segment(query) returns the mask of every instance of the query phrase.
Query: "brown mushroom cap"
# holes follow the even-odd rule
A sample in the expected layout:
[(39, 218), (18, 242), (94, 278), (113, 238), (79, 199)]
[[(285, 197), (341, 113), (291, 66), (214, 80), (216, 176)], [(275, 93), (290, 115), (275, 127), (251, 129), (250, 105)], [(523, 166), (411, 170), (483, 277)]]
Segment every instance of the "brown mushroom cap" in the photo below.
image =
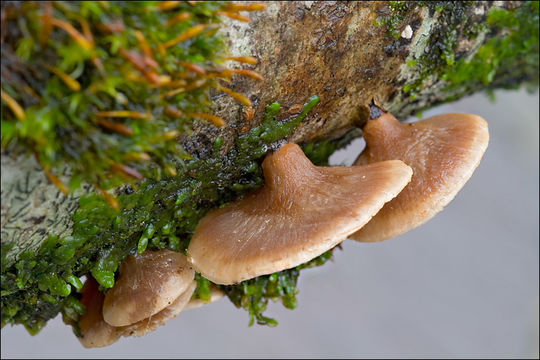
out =
[(113, 288), (109, 290), (105, 296), (103, 307), (103, 317), (108, 324), (115, 326), (123, 326), (130, 325), (156, 314), (168, 306), (184, 292), (194, 279), (194, 273), (186, 259), (185, 255), (168, 250), (151, 251), (147, 250), (141, 255), (127, 257), (121, 264), (118, 278)]
[(356, 161), (356, 165), (363, 165), (391, 159), (400, 159), (411, 167), (414, 173), (410, 182), (399, 195), (385, 205), (370, 222), (350, 237), (358, 241), (365, 242), (380, 241), (394, 237), (420, 225), (427, 221), (444, 208), (453, 198), (471, 176), (481, 159), (488, 145), (489, 136), (487, 122), (477, 115), (453, 113), (435, 116), (418, 122), (407, 124), (400, 123), (388, 112), (379, 117), (368, 121), (363, 130), (366, 143), (366, 148)]
[(195, 309), (214, 302), (220, 299), (224, 296), (225, 296), (225, 292), (220, 289), (216, 286), (212, 284), (210, 286), (210, 298), (208, 302), (205, 301), (201, 299), (191, 299), (188, 303), (183, 310)]
[(98, 290), (98, 284), (94, 279), (90, 277), (86, 281), (81, 291), (82, 297), (81, 302), (85, 307), (85, 312), (79, 320), (78, 324), (81, 336), (77, 338), (85, 348), (104, 347), (110, 345), (118, 340), (122, 333), (116, 328), (105, 322), (102, 315), (102, 308), (105, 295)]
[(85, 305), (86, 311), (84, 315), (79, 320), (78, 324), (81, 334), (79, 338), (82, 345), (86, 348), (104, 347), (112, 344), (119, 340), (121, 336), (125, 337), (130, 336), (141, 336), (153, 331), (158, 327), (163, 325), (168, 321), (175, 317), (186, 308), (198, 284), (193, 279), (185, 291), (167, 307), (156, 314), (130, 325), (119, 327), (112, 326), (103, 320), (102, 309), (105, 295), (98, 290), (98, 284), (94, 279), (90, 278), (81, 291), (83, 295), (81, 302)]
[(233, 203), (210, 212), (199, 222), (188, 248), (188, 257), (195, 269), (212, 282), (220, 284), (231, 284), (262, 275), (279, 271), (299, 265), (331, 249), (370, 220), (386, 202), (395, 197), (410, 180), (412, 173), (411, 169), (399, 160), (387, 161), (364, 166), (346, 167), (315, 167), (304, 154), (298, 145), (287, 143), (278, 151), (267, 156), (262, 165), (266, 184), (260, 189)]
[(123, 336), (141, 336), (153, 331), (160, 326), (164, 325), (168, 321), (176, 317), (180, 312), (184, 310), (186, 306), (189, 302), (197, 286), (197, 282), (193, 280), (188, 286), (186, 290), (171, 304), (156, 314), (130, 325), (120, 328)]

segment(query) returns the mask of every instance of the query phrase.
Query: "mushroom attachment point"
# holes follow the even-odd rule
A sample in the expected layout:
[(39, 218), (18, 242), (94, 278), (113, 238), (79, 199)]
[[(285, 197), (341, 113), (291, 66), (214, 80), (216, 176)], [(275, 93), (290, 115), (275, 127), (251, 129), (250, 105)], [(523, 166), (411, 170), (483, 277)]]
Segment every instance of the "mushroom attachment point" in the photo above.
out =
[(488, 127), (485, 120), (476, 115), (452, 113), (439, 115), (414, 123), (402, 124), (389, 113), (382, 113), (377, 118), (369, 120), (363, 129), (366, 146), (354, 165), (365, 165), (391, 159), (399, 159), (409, 165), (414, 171), (411, 181), (399, 195), (385, 205), (369, 223), (351, 236), (352, 239), (362, 242), (382, 241), (397, 236), (426, 222), (444, 208), (456, 195), (470, 177), (479, 163), (487, 147), (489, 139)]
[(130, 325), (156, 314), (172, 304), (179, 296), (185, 292), (194, 280), (194, 273), (185, 255), (168, 250), (151, 251), (147, 250), (143, 254), (127, 257), (121, 264), (118, 278), (114, 287), (106, 293), (103, 305), (103, 317), (108, 324), (115, 326), (123, 326)]
[(222, 208), (211, 211), (199, 222), (187, 250), (189, 260), (197, 272), (214, 283), (221, 284), (233, 284), (247, 279), (288, 269), (306, 262), (334, 247), (369, 221), (382, 207), (384, 203), (395, 197), (411, 179), (412, 170), (400, 160), (392, 160), (364, 166), (342, 167), (319, 167), (312, 164), (297, 144), (287, 143), (274, 153), (267, 155), (262, 165), (266, 185), (241, 199)]

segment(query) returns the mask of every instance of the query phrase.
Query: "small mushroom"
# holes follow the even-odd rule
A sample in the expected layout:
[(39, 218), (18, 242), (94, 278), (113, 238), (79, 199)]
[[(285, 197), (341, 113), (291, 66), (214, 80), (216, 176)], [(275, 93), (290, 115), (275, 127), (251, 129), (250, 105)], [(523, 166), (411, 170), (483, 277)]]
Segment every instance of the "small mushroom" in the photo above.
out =
[(395, 197), (410, 180), (413, 171), (398, 159), (364, 166), (344, 167), (315, 167), (304, 154), (298, 145), (287, 143), (276, 152), (267, 156), (262, 164), (265, 180), (264, 186), (243, 198), (222, 208), (209, 212), (198, 224), (187, 251), (189, 260), (197, 272), (216, 284), (231, 284), (262, 275), (284, 270), (306, 262), (332, 248), (369, 221), (385, 203)]
[(186, 259), (185, 255), (168, 250), (152, 251), (147, 250), (143, 254), (136, 256), (128, 256), (121, 264), (118, 278), (114, 287), (106, 293), (103, 308), (103, 317), (108, 324), (115, 326), (123, 326), (130, 325), (154, 315), (170, 305), (183, 293), (187, 290), (194, 278), (194, 273)]
[(179, 313), (185, 309), (191, 298), (197, 286), (197, 282), (193, 280), (186, 289), (173, 303), (154, 315), (128, 326), (121, 327), (122, 336), (141, 336), (153, 331), (158, 327), (163, 325), (170, 320), (176, 317)]
[(426, 222), (445, 207), (456, 195), (470, 177), (479, 163), (487, 147), (489, 138), (488, 127), (485, 120), (476, 115), (451, 113), (436, 116), (414, 123), (402, 124), (389, 113), (383, 113), (374, 119), (369, 120), (363, 129), (366, 147), (355, 163), (357, 165), (365, 165), (391, 159), (400, 159), (411, 167), (414, 173), (410, 182), (399, 195), (385, 205), (370, 222), (350, 237), (361, 242), (381, 241), (397, 236)]
[[(138, 257), (127, 257), (121, 265), (119, 281), (106, 295), (99, 291), (97, 282), (93, 278), (89, 278), (81, 291), (82, 297), (81, 302), (85, 305), (86, 311), (78, 323), (81, 335), (79, 339), (83, 346), (89, 348), (107, 346), (115, 342), (122, 336), (140, 336), (152, 331), (178, 315), (189, 302), (196, 288), (197, 284), (194, 279), (194, 273), (189, 266), (185, 255), (167, 250), (154, 251), (147, 251)], [(123, 326), (114, 326), (104, 320), (104, 313), (109, 314), (117, 323), (119, 318), (126, 322), (134, 320), (134, 309), (144, 314), (151, 314), (145, 318)], [(107, 296), (109, 296), (109, 309), (106, 311)], [(165, 303), (165, 307), (158, 305)]]
[(201, 299), (191, 299), (185, 307), (184, 310), (195, 309), (214, 302), (220, 299), (224, 296), (225, 296), (225, 292), (220, 289), (215, 285), (211, 283), (210, 288), (210, 298), (207, 302)]
[(85, 307), (85, 312), (79, 320), (78, 325), (81, 334), (78, 338), (82, 345), (86, 348), (104, 347), (110, 345), (118, 340), (121, 335), (121, 331), (105, 322), (102, 313), (102, 308), (105, 295), (99, 291), (98, 284), (94, 279), (90, 277), (86, 281), (81, 291), (82, 297), (81, 302)]
[(119, 327), (112, 326), (103, 320), (102, 308), (105, 295), (98, 290), (97, 282), (93, 279), (89, 279), (81, 291), (83, 295), (81, 300), (87, 310), (78, 323), (81, 335), (79, 339), (82, 345), (87, 348), (105, 347), (118, 341), (120, 337), (135, 336), (141, 336), (153, 331), (158, 327), (163, 325), (176, 316), (185, 309), (191, 298), (197, 285), (196, 281), (193, 280), (186, 290), (170, 305), (156, 314), (130, 325)]

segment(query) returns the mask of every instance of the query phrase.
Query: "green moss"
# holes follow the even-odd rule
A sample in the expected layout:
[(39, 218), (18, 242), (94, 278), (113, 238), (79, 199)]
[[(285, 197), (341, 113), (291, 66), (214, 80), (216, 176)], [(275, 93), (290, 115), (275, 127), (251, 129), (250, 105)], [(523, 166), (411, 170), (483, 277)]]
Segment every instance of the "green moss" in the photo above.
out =
[[(423, 7), (427, 8), (431, 16), (437, 17), (430, 32), (430, 37), (426, 42), (427, 50), (418, 58), (410, 59), (407, 64), (415, 74), (414, 80), (403, 85), (402, 90), (413, 102), (420, 93), (426, 93), (424, 88), (428, 83), (445, 82), (441, 102), (452, 101), (475, 91), (500, 87), (515, 88), (521, 83), (538, 85), (539, 59), (538, 33), (539, 29), (538, 2), (527, 0), (514, 9), (506, 9), (495, 7), (491, 3), (484, 22), (470, 13), (476, 3), (471, 1), (457, 2), (411, 2), (395, 1), (388, 4), (389, 11), (377, 18), (376, 24), (386, 26), (389, 38), (399, 39), (399, 29), (406, 18)], [(458, 37), (474, 41), (483, 33), (489, 34), (488, 40), (481, 44), (472, 56), (466, 57), (457, 51)], [(432, 101), (430, 106), (437, 105)]]
[[(176, 135), (190, 131), (194, 118), (185, 114), (209, 111), (208, 89), (217, 84), (217, 78), (209, 76), (214, 71), (218, 71), (226, 53), (223, 39), (217, 32), (220, 20), (216, 13), (224, 5), (217, 2), (200, 2), (194, 6), (182, 1), (171, 9), (159, 10), (160, 2), (15, 2), (2, 4), (2, 14), (6, 16), (7, 31), (2, 44), (2, 92), (12, 97), (24, 109), (24, 119), (18, 119), (14, 111), (2, 101), (2, 145), (15, 144), (35, 153), (43, 167), (50, 170), (54, 177), (55, 170), (69, 164), (74, 172), (68, 186), (73, 190), (84, 181), (108, 189), (134, 179), (121, 170), (127, 166), (144, 177), (152, 177), (173, 165), (175, 159), (189, 158), (170, 131), (177, 131)], [(167, 42), (195, 26), (206, 26), (200, 33), (174, 46), (164, 46)], [(207, 70), (207, 74), (198, 74), (189, 70), (182, 62), (195, 64)], [(102, 113), (113, 111), (130, 111), (129, 116), (115, 117)], [(173, 23), (168, 23), (184, 12), (189, 18)], [(139, 38), (142, 33), (149, 50), (147, 55)], [(113, 26), (122, 27), (123, 31), (112, 31)], [(172, 90), (184, 88), (176, 94), (169, 94)]]
[(298, 292), (297, 285), (298, 278), (301, 270), (323, 265), (333, 256), (333, 249), (306, 263), (291, 269), (259, 277), (245, 281), (235, 285), (225, 286), (220, 286), (234, 305), (247, 311), (249, 315), (249, 325), (252, 326), (255, 320), (259, 325), (275, 326), (278, 324), (276, 320), (263, 315), (267, 308), (269, 300), (275, 301), (280, 301), (285, 308), (290, 309), (296, 308), (297, 304), (296, 296)]
[(506, 79), (510, 77), (515, 78), (519, 68), (519, 73), (536, 74), (530, 79), (538, 85), (539, 53), (539, 3), (530, 1), (513, 10), (508, 10), (500, 8), (491, 8), (487, 14), (486, 23), (492, 32), (503, 32), (504, 36), (495, 36), (482, 45), (471, 59), (460, 58), (451, 68), (446, 69), (441, 78), (448, 82), (447, 91), (454, 93), (459, 89), (460, 93), (470, 93), (481, 87), (488, 87), (493, 85), (514, 87), (518, 84), (507, 83)]

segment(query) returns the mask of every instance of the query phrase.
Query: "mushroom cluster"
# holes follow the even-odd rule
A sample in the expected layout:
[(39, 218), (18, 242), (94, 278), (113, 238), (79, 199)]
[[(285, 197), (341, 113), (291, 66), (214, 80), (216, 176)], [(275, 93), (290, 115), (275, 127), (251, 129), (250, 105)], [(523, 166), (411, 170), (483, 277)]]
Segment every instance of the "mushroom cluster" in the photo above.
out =
[(391, 115), (372, 105), (372, 115), (363, 129), (366, 147), (353, 166), (320, 167), (312, 164), (297, 144), (287, 143), (264, 159), (262, 165), (265, 182), (263, 187), (228, 205), (211, 211), (198, 223), (185, 255), (167, 250), (147, 251), (140, 255), (127, 257), (121, 265), (117, 282), (105, 295), (98, 291), (96, 282), (91, 279), (84, 285), (82, 301), (87, 310), (79, 322), (80, 340), (85, 347), (97, 347), (109, 345), (123, 336), (140, 336), (155, 329), (184, 310), (205, 305), (201, 299), (191, 299), (196, 287), (195, 271), (214, 283), (210, 288), (210, 302), (221, 298), (224, 294), (215, 284), (227, 285), (292, 268), (308, 261), (331, 249), (348, 237), (361, 242), (381, 241), (401, 234), (429, 220), (452, 200), (472, 174), (486, 150), (489, 138), (486, 122), (478, 116), (467, 114), (446, 114), (409, 124), (401, 124)]
[(317, 167), (310, 162), (296, 144), (285, 144), (276, 152), (267, 156), (262, 165), (266, 184), (262, 188), (227, 206), (210, 212), (199, 223), (187, 250), (188, 258), (194, 269), (206, 278), (216, 283), (227, 285), (288, 269), (308, 261), (332, 248), (349, 236), (360, 242), (385, 240), (403, 233), (427, 221), (447, 205), (471, 176), (487, 148), (489, 137), (487, 123), (479, 116), (467, 114), (444, 114), (414, 123), (403, 124), (373, 104), (370, 118), (363, 129), (367, 147), (352, 167)]
[[(127, 257), (121, 264), (118, 279), (114, 287), (105, 294), (99, 291), (97, 282), (93, 278), (89, 278), (81, 291), (82, 295), (81, 301), (87, 310), (79, 321), (80, 341), (84, 347), (104, 347), (116, 342), (121, 336), (141, 336), (154, 330), (176, 316), (187, 307), (196, 288), (194, 273), (185, 255), (168, 250), (151, 251), (149, 250), (140, 255)], [(192, 300), (197, 302), (191, 306), (196, 307), (202, 305), (202, 301)], [(215, 295), (211, 301), (217, 299)]]

